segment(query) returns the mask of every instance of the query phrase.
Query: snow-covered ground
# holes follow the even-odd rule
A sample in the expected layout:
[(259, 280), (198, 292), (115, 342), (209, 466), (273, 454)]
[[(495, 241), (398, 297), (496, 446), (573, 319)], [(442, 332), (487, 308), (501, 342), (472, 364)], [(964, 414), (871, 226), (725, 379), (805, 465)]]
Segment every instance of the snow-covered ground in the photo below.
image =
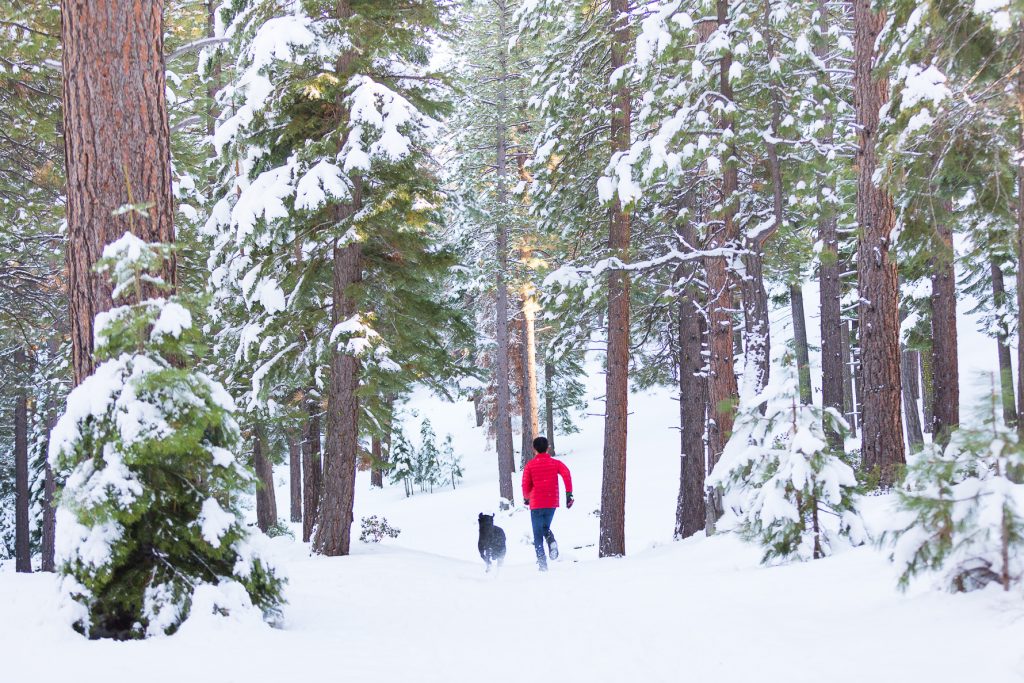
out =
[[(601, 419), (588, 417), (580, 434), (557, 439), (559, 454), (573, 470), (577, 503), (572, 510), (559, 509), (553, 525), (564, 554), (544, 576), (533, 567), (528, 513), (521, 508), (497, 517), (509, 538), (509, 559), (500, 574), (486, 575), (476, 551), (476, 513), (496, 508), (496, 463), (482, 429), (473, 428), (470, 403), (451, 405), (419, 393), (408, 407), (430, 418), (440, 438), (452, 432), (467, 473), (463, 486), (405, 498), (400, 485), (372, 491), (366, 473), (359, 474), (356, 518), (378, 514), (402, 530), (399, 538), (376, 545), (357, 543), (351, 557), (312, 558), (303, 544), (281, 537), (273, 542), (290, 577), (284, 629), (203, 616), (192, 618), (177, 636), (130, 643), (88, 642), (72, 632), (58, 619), (55, 584), (52, 575), (15, 575), (9, 563), (0, 572), (0, 681), (209, 681), (218, 683), (293, 680), (407, 681), (740, 681), (984, 681), (994, 683), (1024, 679), (1024, 600), (993, 589), (963, 596), (933, 592), (925, 580), (905, 595), (896, 590), (896, 574), (881, 551), (867, 546), (812, 563), (766, 568), (759, 565), (759, 550), (729, 536), (670, 541), (678, 475), (677, 404), (667, 392), (633, 396), (627, 498), (628, 557), (597, 561), (595, 548), (601, 464)], [(876, 529), (884, 526), (889, 499), (871, 498), (867, 515)], [(278, 471), (278, 509), (287, 510), (287, 471)], [(405, 429), (411, 437), (419, 432), (413, 417)]]

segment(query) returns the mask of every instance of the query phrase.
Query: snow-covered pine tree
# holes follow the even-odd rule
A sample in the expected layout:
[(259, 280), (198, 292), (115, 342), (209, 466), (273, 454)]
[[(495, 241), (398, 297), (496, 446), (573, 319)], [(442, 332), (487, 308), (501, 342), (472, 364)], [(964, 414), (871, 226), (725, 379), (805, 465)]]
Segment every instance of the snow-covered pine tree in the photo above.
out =
[(801, 403), (797, 371), (791, 358), (785, 358), (763, 392), (742, 397), (732, 435), (723, 454), (708, 478), (708, 485), (722, 487), (726, 515), (720, 523), (723, 528), (733, 527), (746, 539), (754, 541), (764, 548), (763, 562), (818, 559), (830, 555), (843, 544), (859, 545), (866, 540), (866, 532), (857, 507), (857, 482), (852, 467), (827, 446), (825, 426), (843, 433), (847, 427), (839, 412)]
[[(348, 553), (356, 460), (365, 409), (377, 410), (371, 425), (387, 424), (388, 405), (416, 379), (450, 377), (459, 361), (454, 349), (467, 330), (452, 307), (445, 275), (455, 259), (439, 238), (441, 196), (430, 152), (446, 92), (440, 78), (430, 69), (431, 45), (442, 34), (449, 3), (419, 1), (400, 6), (368, 0), (285, 2), (239, 0), (221, 12), (222, 32), (238, 65), (233, 81), (218, 95), (223, 111), (215, 135), (220, 173), (219, 197), (206, 228), (215, 245), (211, 262), (214, 328), (220, 330), (220, 356), (237, 363), (251, 381), (246, 403), (303, 398), (312, 418), (326, 399), (324, 486), (314, 547), (325, 555)], [(399, 373), (386, 382), (379, 373)]]
[(951, 591), (972, 591), (993, 583), (1001, 584), (1005, 590), (1024, 581), (1024, 447), (1016, 430), (1003, 422), (1000, 412), (1001, 396), (993, 389), (989, 413), (978, 427), (963, 427), (953, 432), (947, 446), (930, 445), (916, 455), (908, 466), (905, 490), (899, 492), (900, 505), (905, 514), (903, 526), (892, 534), (892, 559), (900, 571), (899, 585), (904, 588), (919, 574), (935, 574), (940, 585)]
[(49, 448), (50, 463), (60, 471), (71, 471), (60, 497), (58, 555), (63, 591), (75, 629), (91, 638), (131, 639), (173, 632), (187, 619), (199, 591), (221, 612), (258, 608), (269, 622), (280, 618), (282, 577), (258, 551), (258, 541), (243, 524), (238, 498), (251, 487), (253, 474), (235, 459), (240, 433), (233, 418), (234, 402), (218, 381), (189, 367), (198, 352), (198, 335), (187, 303), (179, 296), (144, 298), (144, 291), (165, 292), (170, 287), (159, 276), (172, 250), (168, 245), (148, 244), (129, 234), (106, 247), (96, 271), (111, 277), (114, 301), (123, 304), (96, 316), (96, 370), (69, 395), (66, 411), (54, 428)]
[(461, 481), (463, 474), (461, 459), (455, 452), (453, 442), (452, 434), (447, 434), (441, 449), (440, 467), (441, 471), (441, 480), (444, 484), (450, 482), (454, 490), (458, 481)]
[(402, 482), (407, 497), (414, 495), (415, 471), (415, 464), (416, 452), (400, 429), (394, 437), (390, 455), (390, 476), (393, 483)]

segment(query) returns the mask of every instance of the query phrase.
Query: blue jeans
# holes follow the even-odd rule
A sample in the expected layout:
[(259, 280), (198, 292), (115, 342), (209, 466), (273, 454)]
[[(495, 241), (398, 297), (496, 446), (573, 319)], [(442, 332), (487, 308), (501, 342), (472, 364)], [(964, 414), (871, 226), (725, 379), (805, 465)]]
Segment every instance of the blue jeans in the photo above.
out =
[(536, 553), (538, 565), (541, 569), (547, 569), (547, 558), (544, 547), (544, 541), (547, 540), (549, 544), (554, 542), (554, 536), (550, 528), (553, 518), (555, 512), (555, 508), (531, 509), (531, 519), (533, 531), (534, 545)]

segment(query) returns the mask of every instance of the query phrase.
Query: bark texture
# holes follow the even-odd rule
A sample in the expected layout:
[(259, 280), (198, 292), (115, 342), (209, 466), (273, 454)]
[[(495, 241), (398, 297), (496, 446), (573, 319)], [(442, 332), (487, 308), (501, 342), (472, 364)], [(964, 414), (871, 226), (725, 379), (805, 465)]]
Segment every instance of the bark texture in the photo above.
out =
[(532, 287), (528, 286), (523, 292), (522, 304), (522, 382), (521, 406), (522, 410), (522, 447), (521, 466), (525, 467), (534, 455), (532, 444), (535, 437), (539, 435), (539, 404), (536, 368), (536, 343), (535, 324), (538, 307)]
[[(29, 515), (30, 502), (28, 456), (28, 423), (27, 390), (22, 383), (18, 388), (15, 399), (14, 426), (15, 446), (14, 451), (15, 471), (15, 572), (32, 572), (31, 561)], [(27, 364), (27, 354), (19, 348), (14, 355), (16, 372), (24, 376)]]
[[(495, 382), (497, 418), (495, 428), (499, 478), (499, 496), (510, 505), (514, 505), (514, 491), (512, 476), (515, 466), (511, 419), (510, 374), (508, 314), (508, 226), (504, 215), (498, 215), (495, 222), (497, 262), (496, 283), (496, 369)], [(507, 7), (501, 6), (499, 10), (498, 56), (499, 60), (498, 116), (495, 126), (496, 178), (498, 207), (508, 207), (509, 201), (506, 181), (508, 132), (507, 128), (508, 106), (508, 46), (509, 32)]]
[(549, 444), (549, 451), (553, 456), (556, 454), (555, 445), (554, 416), (554, 401), (553, 388), (555, 372), (555, 368), (552, 362), (546, 362), (544, 367), (545, 379), (545, 405), (546, 427), (546, 434)]
[(916, 351), (904, 349), (902, 353), (902, 364), (901, 368), (902, 376), (903, 407), (906, 424), (907, 440), (911, 452), (915, 453), (923, 448), (924, 442), (921, 420), (918, 411), (918, 384), (916, 380), (918, 372), (918, 355)]
[(381, 439), (378, 435), (371, 436), (371, 487), (379, 488), (383, 488), (383, 468), (381, 463), (382, 459), (383, 451)]
[[(326, 437), (324, 459), (323, 490), (319, 520), (313, 542), (314, 552), (330, 556), (348, 555), (350, 549), (356, 467), (358, 455), (358, 399), (356, 393), (359, 380), (359, 360), (335, 346), (331, 353), (331, 371), (328, 396)], [(356, 313), (356, 303), (350, 288), (361, 280), (361, 249), (358, 242), (334, 248), (332, 326), (349, 319)]]
[(263, 425), (256, 424), (253, 430), (253, 464), (257, 477), (256, 505), (257, 519), (257, 526), (264, 532), (277, 524), (277, 508), (273, 477), (272, 462), (267, 451), (267, 445)]
[(878, 472), (881, 486), (891, 485), (895, 480), (898, 466), (905, 463), (901, 409), (901, 391), (897, 267), (889, 255), (890, 237), (895, 221), (892, 197), (885, 189), (876, 185), (873, 177), (878, 165), (876, 146), (880, 108), (888, 99), (888, 78), (874, 69), (876, 40), (884, 22), (884, 12), (873, 12), (871, 0), (854, 0), (854, 102), (858, 131), (856, 212), (860, 235), (858, 246), (858, 279), (860, 299), (859, 324), (863, 388), (862, 458), (865, 470)]
[[(62, 0), (63, 117), (67, 178), (67, 218), (68, 244), (66, 253), (74, 381), (77, 385), (93, 371), (93, 321), (97, 313), (111, 308), (111, 285), (91, 270), (105, 246), (129, 230), (146, 241), (174, 242), (169, 143), (170, 135), (166, 108), (162, 0)], [(142, 214), (131, 211), (115, 217), (111, 213), (127, 204), (146, 204)], [(165, 268), (164, 279), (173, 286), (175, 280), (173, 259)]]
[(790, 284), (790, 298), (794, 332), (796, 358), (798, 371), (800, 399), (804, 405), (810, 405), (812, 401), (812, 390), (806, 320), (802, 288), (799, 284)]
[[(708, 471), (714, 468), (732, 431), (735, 407), (738, 400), (738, 390), (734, 366), (733, 329), (732, 315), (734, 310), (731, 282), (725, 260), (721, 257), (709, 257), (705, 262), (706, 277), (709, 294), (708, 344), (709, 348), (708, 407), (710, 418), (708, 425)], [(734, 143), (727, 142), (721, 190), (721, 201), (723, 208), (720, 226), (709, 235), (707, 249), (724, 249), (735, 247), (738, 230), (735, 219), (735, 196), (738, 186), (738, 172)], [(732, 102), (733, 94), (729, 76), (733, 56), (725, 52), (720, 63), (720, 97), (724, 103)], [(728, 25), (728, 0), (717, 0), (717, 21), (720, 26)], [(734, 124), (726, 113), (719, 124), (723, 130), (734, 131)], [(717, 518), (721, 513), (717, 496), (710, 496), (715, 503), (712, 517)]]
[(934, 375), (933, 439), (939, 443), (947, 443), (951, 431), (959, 425), (959, 386), (956, 309), (956, 286), (953, 245), (953, 231), (951, 225), (943, 223), (936, 227), (936, 234), (940, 242), (939, 252), (932, 262), (931, 322), (932, 338), (932, 359)]
[[(623, 556), (625, 552), (625, 501), (630, 329), (630, 276), (625, 270), (613, 270), (609, 275), (608, 293), (606, 403), (604, 430), (603, 468), (599, 540), (599, 557)], [(612, 152), (624, 152), (630, 148), (631, 94), (627, 79), (622, 77), (614, 86), (612, 94), (611, 139)], [(613, 72), (626, 64), (631, 38), (626, 16), (629, 8), (628, 0), (610, 0), (611, 22), (609, 28), (612, 33), (611, 68)], [(609, 235), (609, 255), (628, 263), (631, 234), (630, 215), (616, 195), (612, 205)]]
[[(844, 320), (842, 324), (842, 337), (840, 341), (842, 349), (842, 376), (843, 398), (843, 412), (851, 429), (850, 435), (856, 437), (859, 424), (859, 415), (854, 388), (854, 369), (855, 365), (851, 345), (851, 330), (849, 321)], [(837, 434), (833, 436), (836, 441), (841, 441)]]
[[(695, 261), (681, 265), (676, 274), (676, 282), (688, 284), (683, 287), (678, 300), (679, 336), (678, 364), (679, 368), (681, 456), (680, 478), (674, 534), (675, 539), (686, 538), (704, 529), (706, 516), (704, 487), (705, 483), (705, 449), (704, 442), (707, 407), (707, 388), (704, 374), (705, 360), (703, 354), (704, 319), (698, 281), (698, 268)], [(681, 243), (692, 248), (696, 242), (692, 224), (686, 223), (680, 229)]]
[(290, 522), (302, 522), (302, 486), (301, 445), (295, 434), (290, 431), (287, 435), (289, 454), (290, 511)]
[[(820, 321), (822, 378), (822, 402), (825, 409), (831, 408), (841, 414), (846, 414), (852, 428), (852, 384), (848, 384), (849, 373), (848, 360), (849, 332), (844, 345), (841, 312), (842, 288), (840, 278), (837, 220), (834, 208), (826, 201), (819, 207), (818, 238), (822, 246), (819, 258)], [(818, 0), (818, 27), (819, 38), (814, 47), (814, 53), (824, 67), (825, 74), (829, 71), (832, 40), (829, 31), (831, 20), (828, 0)], [(833, 121), (831, 115), (827, 115), (820, 137), (821, 142), (829, 149), (834, 145)], [(837, 452), (843, 448), (841, 435), (830, 427), (826, 427), (826, 438), (831, 449)], [(847, 387), (851, 397), (850, 406), (844, 405)], [(834, 194), (834, 185), (830, 176), (827, 190)]]
[(307, 411), (308, 417), (306, 421), (302, 444), (303, 492), (303, 542), (310, 542), (316, 524), (319, 518), (319, 506), (322, 493), (322, 485), (323, 475), (321, 457), (321, 421), (318, 404), (310, 400), (307, 404)]
[[(1009, 336), (1005, 326), (1000, 323), (997, 329), (997, 342), (1003, 417), (1007, 425), (1015, 425), (1017, 416), (1011, 356), (1009, 344)], [(997, 310), (1004, 310), (1007, 300), (1003, 270), (994, 259), (991, 263), (991, 277), (993, 285), (993, 299)]]

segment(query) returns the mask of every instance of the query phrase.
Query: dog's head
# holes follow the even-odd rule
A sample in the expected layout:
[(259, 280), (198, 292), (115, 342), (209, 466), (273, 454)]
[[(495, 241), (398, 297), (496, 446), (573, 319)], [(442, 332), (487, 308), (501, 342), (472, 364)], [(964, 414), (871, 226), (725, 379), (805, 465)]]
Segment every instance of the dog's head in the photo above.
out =
[(480, 528), (483, 529), (491, 527), (494, 525), (494, 514), (488, 515), (483, 513), (479, 513), (478, 520)]

